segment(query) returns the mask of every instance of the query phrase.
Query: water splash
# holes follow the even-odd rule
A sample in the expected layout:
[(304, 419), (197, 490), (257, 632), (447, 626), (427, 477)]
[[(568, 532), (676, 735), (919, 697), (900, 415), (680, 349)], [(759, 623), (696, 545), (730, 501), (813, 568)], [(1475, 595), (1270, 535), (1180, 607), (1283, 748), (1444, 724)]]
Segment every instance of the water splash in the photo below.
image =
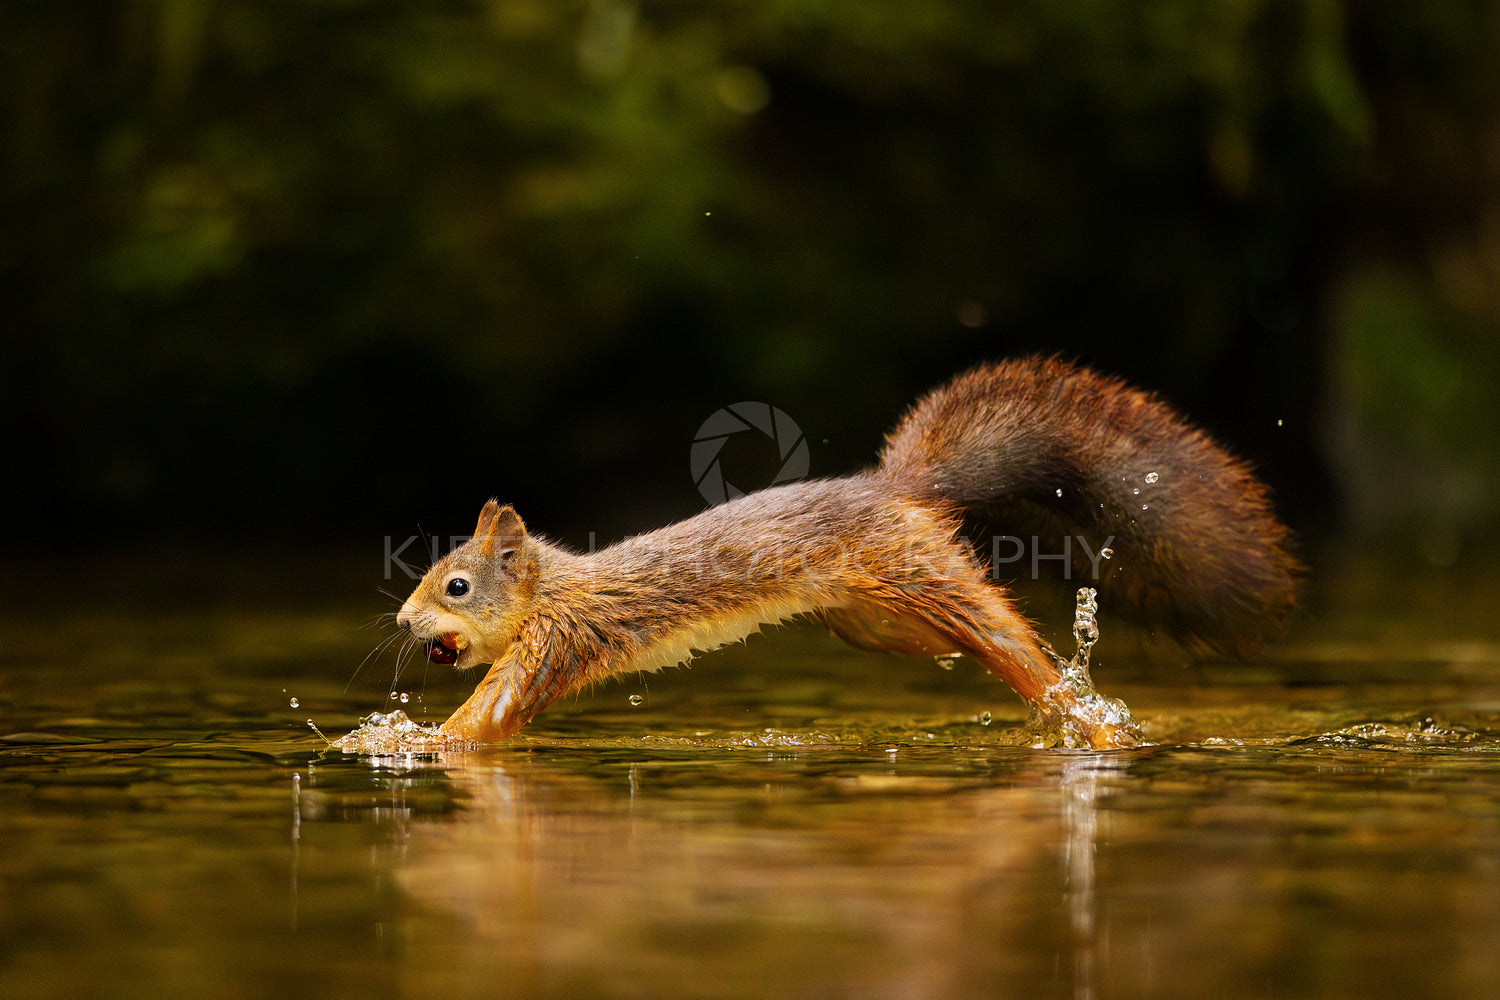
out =
[(1033, 746), (1078, 749), (1128, 748), (1140, 745), (1143, 740), (1140, 729), (1124, 702), (1100, 695), (1092, 682), (1089, 670), (1091, 650), (1099, 639), (1097, 590), (1086, 587), (1077, 591), (1073, 632), (1077, 648), (1072, 658), (1067, 661), (1048, 649), (1055, 659), (1061, 676), (1058, 682), (1044, 692), (1039, 704), (1032, 706), (1027, 728), (1034, 737)]
[(387, 713), (374, 713), (362, 719), (359, 727), (339, 739), (330, 741), (332, 746), (346, 752), (364, 754), (382, 754), (461, 749), (472, 745), (468, 741), (452, 739), (444, 734), (439, 726), (419, 723), (409, 718), (403, 710), (397, 709)]
[(1076, 596), (1075, 615), (1073, 634), (1077, 648), (1070, 662), (1074, 669), (1080, 671), (1087, 677), (1091, 649), (1099, 637), (1097, 618), (1098, 609), (1097, 592), (1094, 588), (1079, 588)]

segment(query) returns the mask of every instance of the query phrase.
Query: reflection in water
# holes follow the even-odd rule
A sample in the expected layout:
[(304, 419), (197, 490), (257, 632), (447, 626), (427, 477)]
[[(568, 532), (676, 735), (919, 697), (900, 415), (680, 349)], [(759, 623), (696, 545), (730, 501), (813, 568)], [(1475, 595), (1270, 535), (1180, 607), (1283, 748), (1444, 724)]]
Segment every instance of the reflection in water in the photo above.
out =
[[(1384, 958), (1361, 950), (1358, 962), (1331, 929), (1350, 919), (1407, 930), (1404, 914), (1372, 906), (1412, 860), (1471, 855), (1480, 842), (1494, 867), (1500, 852), (1500, 740), (1495, 733), (1423, 719), (1333, 729), (1277, 747), (1169, 748), (1123, 753), (1036, 753), (1013, 747), (875, 745), (734, 750), (563, 746), (364, 758), (386, 786), (387, 870), (423, 918), (402, 930), (413, 954), (450, 954), (455, 934), (466, 943), (464, 972), (415, 960), (402, 969), (403, 993), (463, 986), (492, 976), (537, 995), (640, 995), (686, 989), (698, 980), (707, 957), (734, 997), (775, 991), (880, 997), (987, 995), (986, 984), (1005, 983), (1008, 992), (1091, 1000), (1118, 995), (1324, 995), (1322, 983), (1471, 983), (1498, 908), (1492, 899), (1477, 909), (1430, 884), (1419, 906), (1424, 934), (1443, 926), (1462, 960), (1441, 975), (1376, 973)], [(1472, 782), (1456, 822), (1405, 810), (1402, 790), (1433, 783), (1454, 792), (1452, 763)], [(436, 783), (459, 808), (440, 823), (396, 806), (414, 789)], [(1332, 851), (1341, 861), (1326, 893), (1305, 894)], [(1309, 947), (1303, 925), (1327, 925), (1321, 947)], [(1347, 829), (1329, 828), (1329, 810), (1351, 810)], [(1298, 978), (1309, 962), (1323, 969), (1314, 981)], [(1361, 871), (1361, 889), (1350, 892), (1349, 871)]]
[[(394, 879), (422, 912), (447, 914), (472, 951), (463, 981), (473, 982), (475, 962), (510, 984), (551, 995), (569, 990), (618, 992), (621, 979), (671, 991), (694, 982), (706, 953), (729, 982), (830, 996), (849, 984), (872, 997), (965, 995), (1000, 969), (1046, 994), (1062, 995), (1057, 964), (1074, 947), (1065, 924), (1049, 917), (1041, 946), (1017, 965), (1003, 947), (1006, 938), (1039, 939), (1027, 926), (1038, 916), (1034, 905), (1014, 905), (1047, 884), (1054, 916), (1062, 916), (1063, 882), (1055, 866), (1064, 823), (1047, 788), (1059, 781), (1059, 761), (1024, 753), (985, 776), (936, 776), (940, 756), (872, 746), (829, 758), (821, 752), (724, 755), (712, 760), (607, 752), (550, 760), (535, 754), (480, 753), (368, 759), (396, 802), (411, 783), (442, 777), (465, 806), (447, 822), (404, 822), (391, 812), (387, 858)], [(434, 989), (456, 973), (424, 966), (411, 970), (410, 989)], [(427, 923), (410, 929), (421, 948), (450, 949), (453, 927), (430, 936)], [(970, 924), (991, 928), (980, 948)]]
[(1074, 996), (1079, 1000), (1092, 1000), (1095, 996), (1095, 978), (1098, 965), (1107, 963), (1108, 955), (1096, 955), (1096, 951), (1107, 947), (1107, 938), (1101, 941), (1096, 930), (1095, 858), (1098, 845), (1098, 800), (1104, 792), (1102, 777), (1127, 767), (1129, 762), (1120, 756), (1089, 755), (1065, 761), (1062, 771), (1061, 791), (1063, 796), (1065, 822), (1063, 864), (1068, 905), (1074, 937), (1073, 973), (1074, 977)]
[[(0, 970), (7, 995), (279, 995), (611, 997), (1110, 997), (1490, 995), (1500, 975), (1492, 938), (1500, 920), (1500, 646), (1471, 642), (1451, 665), (1429, 653), (1381, 660), (1377, 680), (1350, 681), (1360, 662), (1343, 645), (1300, 663), (1247, 667), (1207, 685), (1153, 675), (1145, 685), (1117, 682), (1157, 746), (1112, 754), (1029, 750), (1018, 707), (969, 663), (950, 670), (846, 654), (804, 639), (731, 651), (689, 675), (663, 675), (639, 709), (618, 686), (551, 713), (507, 746), (430, 753), (340, 754), (305, 730), (309, 714), (328, 732), (346, 732), (381, 699), (306, 681), (316, 668), (298, 660), (279, 674), (264, 662), (263, 634), (195, 633), (200, 660), (164, 666), (162, 636), (120, 620), (70, 631), (108, 654), (76, 663), (17, 629), (0, 686)], [(289, 655), (305, 656), (307, 628), (275, 622)], [(320, 652), (316, 669), (351, 658)]]
[[(292, 815), (290, 840), (291, 846), (290, 886), (293, 899), (297, 899), (300, 860), (301, 816), (301, 800), (300, 796), (302, 775), (299, 770), (291, 775), (292, 787)], [(294, 920), (293, 929), (296, 929), (294, 907)]]

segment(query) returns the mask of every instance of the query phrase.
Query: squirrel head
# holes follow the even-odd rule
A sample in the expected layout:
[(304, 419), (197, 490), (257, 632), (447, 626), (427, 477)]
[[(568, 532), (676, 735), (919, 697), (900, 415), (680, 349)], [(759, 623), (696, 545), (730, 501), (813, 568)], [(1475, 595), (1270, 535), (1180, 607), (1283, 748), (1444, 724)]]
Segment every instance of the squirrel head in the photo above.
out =
[(492, 662), (503, 655), (527, 618), (539, 574), (536, 544), (513, 508), (492, 499), (483, 506), (473, 537), (439, 560), (430, 568), (396, 616), (398, 624), (424, 643), (429, 659), (461, 669)]

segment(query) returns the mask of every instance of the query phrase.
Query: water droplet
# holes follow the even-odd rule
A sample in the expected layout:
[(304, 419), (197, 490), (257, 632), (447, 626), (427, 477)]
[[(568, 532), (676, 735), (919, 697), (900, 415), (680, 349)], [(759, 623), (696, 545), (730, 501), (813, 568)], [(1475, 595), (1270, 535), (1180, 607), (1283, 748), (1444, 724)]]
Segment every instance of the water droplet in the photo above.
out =
[(954, 664), (960, 658), (962, 654), (954, 652), (939, 654), (934, 656), (934, 660), (942, 669), (950, 671), (954, 668)]
[(398, 696), (398, 691), (393, 690), (388, 693), (388, 700), (395, 700)]
[(399, 697), (400, 702), (404, 704), (409, 702), (409, 694), (405, 692), (402, 692)]
[(1278, 419), (1277, 422), (1277, 426), (1279, 427), (1283, 426), (1283, 419)]
[(1057, 497), (1061, 498), (1063, 495), (1063, 491), (1060, 487), (1055, 491)]
[(629, 696), (629, 702), (632, 706), (637, 707), (641, 706), (644, 702), (644, 697), (639, 694), (633, 694)]
[(1138, 496), (1141, 492), (1139, 488), (1132, 488), (1132, 495)]
[(299, 707), (299, 699), (293, 696), (290, 700), (290, 707), (295, 708)]
[(1111, 547), (1107, 546), (1100, 550), (1100, 556), (1105, 559), (1112, 559), (1115, 553)]
[(989, 711), (985, 711), (980, 714), (979, 719), (980, 725), (989, 726), (992, 721), (992, 715)]
[(1141, 509), (1144, 511), (1149, 509), (1149, 505), (1142, 505)]
[(1159, 480), (1159, 473), (1153, 471), (1146, 474), (1144, 478), (1146, 483), (1151, 484), (1156, 484)]

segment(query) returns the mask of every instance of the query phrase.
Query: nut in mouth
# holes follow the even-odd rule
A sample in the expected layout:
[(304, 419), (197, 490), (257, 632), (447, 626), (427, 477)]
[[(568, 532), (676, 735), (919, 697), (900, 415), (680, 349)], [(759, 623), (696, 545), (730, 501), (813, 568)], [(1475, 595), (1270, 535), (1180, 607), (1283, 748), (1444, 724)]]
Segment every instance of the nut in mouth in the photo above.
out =
[(444, 665), (453, 665), (457, 660), (459, 655), (469, 644), (467, 639), (461, 633), (451, 632), (440, 635), (428, 640), (425, 645), (425, 653), (430, 661)]

